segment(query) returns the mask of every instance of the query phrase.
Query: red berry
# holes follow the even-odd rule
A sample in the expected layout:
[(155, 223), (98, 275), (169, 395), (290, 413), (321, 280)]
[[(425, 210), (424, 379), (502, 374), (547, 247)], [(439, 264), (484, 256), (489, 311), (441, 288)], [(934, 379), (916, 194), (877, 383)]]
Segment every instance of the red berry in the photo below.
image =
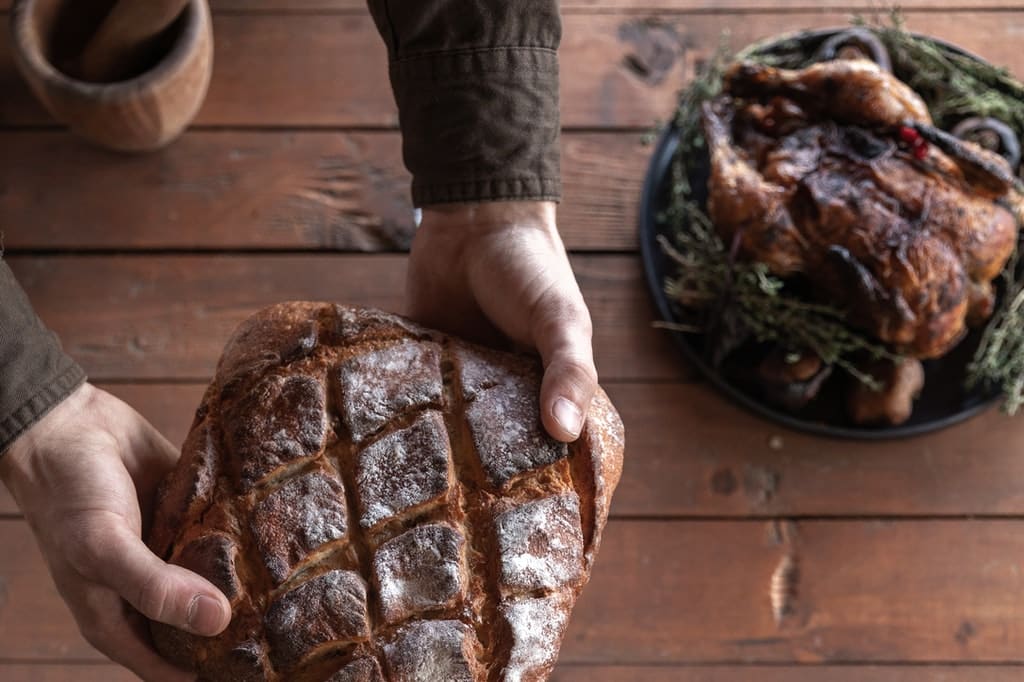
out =
[(911, 145), (918, 145), (922, 140), (920, 134), (914, 129), (908, 126), (902, 126), (899, 130), (900, 139), (905, 143)]
[(927, 158), (929, 150), (929, 146), (925, 143), (914, 146), (913, 151), (914, 157), (919, 160), (923, 160)]

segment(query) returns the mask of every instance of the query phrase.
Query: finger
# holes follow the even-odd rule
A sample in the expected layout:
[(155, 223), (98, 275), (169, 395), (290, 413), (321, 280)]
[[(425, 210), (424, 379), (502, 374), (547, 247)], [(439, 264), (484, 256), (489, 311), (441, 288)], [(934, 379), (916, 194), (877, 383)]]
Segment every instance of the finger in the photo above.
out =
[(159, 482), (176, 464), (180, 457), (180, 452), (154, 427), (140, 415), (134, 413), (137, 419), (136, 434), (129, 447), (132, 457), (128, 458), (135, 465), (131, 467), (130, 473), (138, 488), (148, 485), (155, 489)]
[(151, 646), (146, 627), (138, 614), (130, 612), (121, 597), (107, 588), (90, 584), (81, 603), (70, 602), (83, 635), (91, 645), (117, 663), (129, 669), (148, 682), (192, 682), (195, 676), (184, 671), (164, 660)]
[(176, 464), (180, 457), (180, 452), (154, 427), (147, 422), (144, 426), (143, 441), (136, 450), (140, 455), (140, 466), (129, 472), (135, 485), (141, 511), (144, 528), (149, 528), (154, 506), (152, 502), (161, 483)]
[(168, 440), (139, 413), (130, 406), (109, 393), (96, 389), (95, 400), (102, 400), (108, 415), (108, 431), (119, 435), (118, 442), (120, 456), (137, 489), (140, 499), (150, 499), (162, 479), (177, 463), (180, 453)]
[(592, 325), (589, 313), (578, 291), (572, 296), (553, 292), (546, 294), (539, 300), (533, 316), (533, 336), (545, 367), (540, 399), (542, 422), (551, 436), (559, 441), (570, 442), (576, 440), (579, 436), (598, 384), (592, 349)]
[(221, 632), (228, 624), (231, 614), (230, 605), (224, 595), (212, 584), (200, 576), (181, 567), (164, 563), (145, 546), (140, 539), (125, 526), (116, 523), (105, 527), (101, 537), (83, 538), (86, 544), (84, 566), (76, 566), (85, 577), (110, 587), (147, 618), (203, 636), (212, 636)]

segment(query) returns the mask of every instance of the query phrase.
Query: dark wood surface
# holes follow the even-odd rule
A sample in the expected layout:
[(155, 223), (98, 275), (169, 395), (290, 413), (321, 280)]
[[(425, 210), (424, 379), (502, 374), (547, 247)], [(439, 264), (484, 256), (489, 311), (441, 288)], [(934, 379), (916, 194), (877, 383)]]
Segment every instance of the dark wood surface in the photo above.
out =
[[(576, 607), (574, 619), (563, 644), (561, 660), (567, 664), (616, 665), (747, 663), (945, 663), (963, 661), (1001, 665), (1019, 660), (1024, 634), (1019, 626), (1020, 563), (1024, 560), (1024, 522), (1017, 520), (681, 520), (613, 519), (606, 530), (600, 566)], [(17, 519), (0, 520), (0, 575), (4, 576), (7, 594), (0, 620), (0, 660), (94, 661), (102, 658), (78, 635), (48, 577), (26, 523)], [(799, 566), (784, 618), (776, 620), (770, 592), (774, 575), (785, 560)]]
[[(1024, 423), (992, 411), (948, 431), (910, 440), (867, 444), (808, 437), (763, 421), (726, 401), (694, 375), (653, 319), (636, 248), (636, 210), (648, 152), (643, 135), (671, 113), (675, 93), (729, 28), (735, 45), (782, 31), (843, 23), (880, 6), (869, 0), (564, 0), (565, 38), (562, 52), (565, 196), (559, 221), (596, 324), (595, 348), (603, 381), (627, 424), (627, 460), (600, 561), (572, 621), (553, 682), (1005, 682), (1024, 677), (1024, 457)], [(0, 31), (0, 223), (8, 259), (42, 315), (99, 384), (136, 407), (174, 442), (180, 443), (224, 341), (234, 325), (259, 306), (289, 298), (332, 299), (399, 310), (412, 214), (381, 46), (360, 0), (213, 0), (217, 48), (215, 81), (195, 127), (173, 146), (152, 156), (114, 156), (77, 142), (46, 117), (14, 72), (6, 31)], [(56, 593), (14, 501), (4, 491), (0, 503), (0, 681), (132, 680), (84, 642)], [(944, 37), (1024, 74), (1024, 2), (1001, 0), (904, 0), (911, 28)], [(771, 596), (774, 574), (790, 575), (790, 590)], [(668, 46), (655, 60), (653, 46)]]
[[(391, 128), (397, 124), (397, 112), (387, 82), (386, 58), (369, 16), (363, 11), (342, 14), (237, 12), (215, 15), (216, 57), (210, 92), (196, 122), (200, 126), (263, 127), (336, 127)], [(602, 11), (565, 14), (561, 52), (563, 124), (570, 128), (647, 128), (671, 112), (680, 81), (693, 71), (694, 65), (718, 48), (726, 29), (737, 47), (763, 37), (798, 29), (848, 24), (854, 11), (755, 11), (738, 16), (728, 12), (654, 10), (640, 14)], [(1018, 47), (1016, 28), (1024, 19), (1024, 11), (957, 10), (909, 12), (914, 29), (946, 37), (1001, 64), (1023, 72), (1024, 53)], [(0, 33), (0, 85), (6, 96), (0, 100), (0, 124), (20, 126), (46, 125), (49, 119), (11, 69), (7, 33)]]
[[(387, 251), (406, 249), (414, 229), (408, 175), (401, 163), (400, 134), (392, 131), (348, 133), (305, 131), (192, 132), (154, 157), (114, 155), (82, 144), (70, 144), (63, 132), (4, 132), (0, 128), (0, 146), (9, 162), (0, 166), (0, 213), (10, 225), (32, 224), (33, 230), (10, 230), (5, 241), (8, 249), (101, 250), (105, 249), (274, 250), (340, 250)], [(562, 140), (563, 190), (560, 218), (567, 247), (577, 251), (627, 251), (636, 247), (635, 224), (642, 180), (650, 151), (639, 132), (567, 132)], [(105, 199), (110, 188), (130, 183), (134, 190), (113, 206)], [(61, 201), (53, 201), (52, 186), (62, 186)], [(32, 161), (42, 156), (47, 164)]]
[[(563, 664), (552, 675), (551, 682), (849, 682), (995, 682), (1018, 682), (1020, 673), (1012, 667), (967, 665), (833, 666), (807, 665), (801, 666), (723, 665), (707, 666), (703, 665), (685, 666), (666, 665), (648, 666), (600, 666)], [(100, 662), (84, 664), (6, 664), (3, 669), (5, 682), (126, 682), (138, 679), (122, 669)]]

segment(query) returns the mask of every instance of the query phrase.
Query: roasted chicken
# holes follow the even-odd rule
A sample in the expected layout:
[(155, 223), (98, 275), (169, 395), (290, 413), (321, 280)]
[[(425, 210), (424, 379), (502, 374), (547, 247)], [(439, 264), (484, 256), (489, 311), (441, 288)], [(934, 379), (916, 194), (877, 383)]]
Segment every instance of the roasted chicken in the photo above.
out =
[(724, 96), (704, 106), (704, 122), (711, 163), (708, 210), (715, 227), (741, 258), (763, 262), (779, 277), (801, 276), (820, 297), (846, 310), (851, 323), (911, 358), (933, 358), (945, 354), (962, 338), (968, 325), (980, 323), (992, 314), (994, 299), (992, 281), (1004, 268), (1016, 242), (1017, 222), (1011, 208), (1013, 172), (1000, 156), (935, 129), (922, 98), (894, 76), (866, 60), (836, 60), (817, 64), (801, 71), (789, 71), (747, 62), (736, 64), (726, 75)]
[(812, 109), (815, 114), (840, 122), (862, 125), (895, 126), (910, 122), (932, 123), (927, 106), (914, 90), (873, 62), (865, 59), (842, 59), (821, 62), (799, 71), (779, 69), (752, 62), (737, 62), (725, 76), (726, 90), (736, 97), (784, 96)]

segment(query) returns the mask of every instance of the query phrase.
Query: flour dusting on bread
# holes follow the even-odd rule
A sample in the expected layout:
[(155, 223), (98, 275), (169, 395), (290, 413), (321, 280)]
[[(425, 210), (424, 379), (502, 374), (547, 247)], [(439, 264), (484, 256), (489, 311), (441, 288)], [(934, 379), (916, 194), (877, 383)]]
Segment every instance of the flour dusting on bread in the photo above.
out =
[(167, 659), (196, 671), (203, 682), (544, 682), (554, 667), (572, 609), (589, 576), (621, 468), (623, 427), (600, 390), (580, 441), (568, 446), (550, 439), (540, 422), (538, 397), (542, 372), (537, 359), (479, 348), (382, 312), (328, 304), (294, 303), (268, 308), (244, 323), (230, 340), (183, 449), (181, 462), (162, 487), (149, 540), (157, 554), (206, 576), (229, 596), (233, 611), (230, 625), (219, 637), (201, 638), (160, 623), (150, 623), (154, 642)]

